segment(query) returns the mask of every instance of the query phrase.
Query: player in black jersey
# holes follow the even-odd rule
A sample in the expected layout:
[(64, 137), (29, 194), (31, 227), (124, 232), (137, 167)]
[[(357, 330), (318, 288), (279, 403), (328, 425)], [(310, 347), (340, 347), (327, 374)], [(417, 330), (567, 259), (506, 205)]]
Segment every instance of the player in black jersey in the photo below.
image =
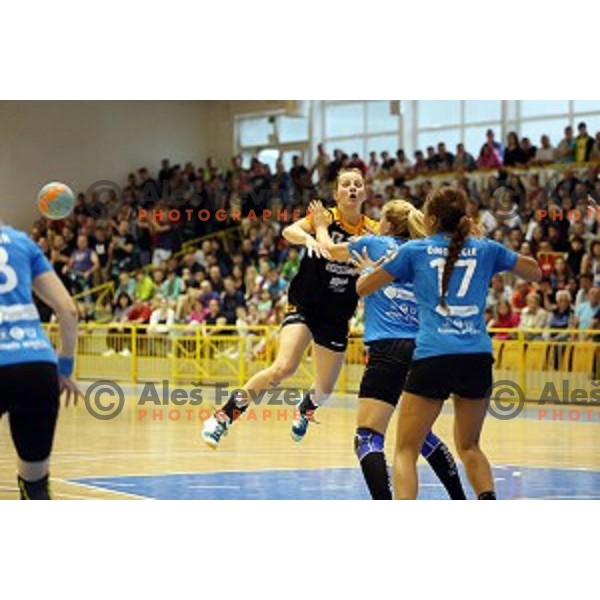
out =
[[(311, 392), (306, 394), (300, 404), (292, 426), (292, 438), (298, 442), (304, 437), (313, 413), (332, 393), (343, 363), (347, 345), (348, 323), (356, 308), (358, 301), (356, 290), (357, 274), (345, 261), (333, 261), (325, 246), (316, 240), (314, 224), (310, 215), (284, 229), (283, 235), (290, 244), (307, 246), (299, 271), (289, 286), (289, 306), (282, 325), (278, 355), (272, 365), (251, 377), (238, 395), (232, 394), (225, 406), (205, 422), (202, 437), (210, 447), (216, 448), (234, 420), (248, 407), (250, 399), (264, 390), (277, 386), (295, 373), (310, 342), (314, 341), (315, 384)], [(341, 243), (355, 236), (377, 231), (378, 223), (361, 214), (361, 208), (366, 196), (364, 181), (361, 171), (357, 169), (342, 169), (338, 175), (334, 192), (336, 207), (329, 212), (329, 235), (335, 243)]]

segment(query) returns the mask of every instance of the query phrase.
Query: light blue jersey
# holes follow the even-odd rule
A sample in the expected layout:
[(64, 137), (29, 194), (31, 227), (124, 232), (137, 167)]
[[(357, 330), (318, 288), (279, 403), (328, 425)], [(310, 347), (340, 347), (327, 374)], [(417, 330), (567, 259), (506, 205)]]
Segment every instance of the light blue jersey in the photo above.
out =
[[(364, 339), (365, 343), (386, 339), (415, 338), (419, 328), (418, 310), (412, 284), (393, 282), (365, 298), (365, 328)], [(384, 256), (393, 256), (406, 240), (394, 237), (369, 235), (350, 242), (350, 251), (356, 251), (361, 255), (365, 247), (370, 257), (374, 261)]]
[(492, 240), (468, 237), (451, 274), (446, 298), (447, 310), (439, 306), (442, 277), (450, 236), (439, 234), (421, 240), (412, 240), (401, 246), (396, 256), (384, 265), (384, 269), (399, 282), (413, 282), (420, 315), (420, 328), (417, 337), (414, 359), (450, 354), (487, 353), (492, 351), (491, 340), (487, 332), (484, 317), (485, 304), (490, 280), (494, 273), (513, 269), (519, 254)]
[(33, 362), (57, 362), (57, 356), (41, 327), (40, 317), (32, 298), (32, 282), (34, 278), (43, 273), (53, 269), (39, 247), (23, 233), (7, 226), (0, 226), (0, 366)]

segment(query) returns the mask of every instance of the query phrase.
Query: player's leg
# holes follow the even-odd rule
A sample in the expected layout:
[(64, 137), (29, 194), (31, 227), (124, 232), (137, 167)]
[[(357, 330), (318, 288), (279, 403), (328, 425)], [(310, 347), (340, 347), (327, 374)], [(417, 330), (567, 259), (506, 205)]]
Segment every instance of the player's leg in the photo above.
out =
[(292, 438), (296, 441), (301, 441), (306, 434), (310, 422), (319, 406), (323, 405), (332, 393), (344, 362), (345, 351), (335, 351), (321, 345), (319, 345), (316, 339), (313, 348), (313, 360), (315, 372), (315, 386), (305, 394), (299, 405), (292, 424), (291, 430)]
[(8, 387), (14, 397), (9, 410), (10, 429), (18, 457), (18, 482), (21, 499), (42, 500), (51, 499), (49, 485), (49, 461), (52, 448), (59, 406), (59, 390), (56, 366), (50, 363), (29, 363), (12, 367), (10, 381)]
[(494, 484), (492, 472), (488, 459), (480, 448), (480, 436), (484, 420), (487, 412), (489, 401), (484, 399), (477, 400), (455, 396), (454, 400), (455, 416), (455, 444), (459, 455), (464, 465), (470, 483), (479, 499), (495, 499)]
[(425, 440), (442, 408), (443, 402), (439, 400), (434, 400), (407, 392), (403, 394), (398, 420), (396, 444), (393, 469), (394, 497), (398, 499), (416, 499), (418, 490), (417, 461)]
[(261, 392), (277, 386), (295, 373), (302, 359), (304, 353), (312, 338), (311, 333), (307, 325), (303, 323), (292, 323), (282, 327), (280, 334), (279, 349), (275, 360), (272, 365), (253, 375), (243, 387), (243, 393), (238, 395), (232, 394), (224, 406), (216, 412), (214, 416), (205, 422), (202, 434), (204, 441), (213, 448), (216, 448), (221, 438), (227, 431), (230, 425), (247, 409), (252, 395), (256, 396)]
[(428, 463), (446, 490), (450, 498), (454, 500), (467, 500), (455, 460), (451, 452), (444, 442), (431, 431), (427, 435), (424, 443), (421, 449), (421, 454)]
[(395, 408), (395, 404), (373, 398), (364, 398), (360, 397), (357, 412), (357, 425), (354, 444), (355, 452), (360, 464), (362, 473), (372, 498), (376, 500), (391, 500), (392, 496), (386, 459), (384, 451), (385, 437), (388, 425)]

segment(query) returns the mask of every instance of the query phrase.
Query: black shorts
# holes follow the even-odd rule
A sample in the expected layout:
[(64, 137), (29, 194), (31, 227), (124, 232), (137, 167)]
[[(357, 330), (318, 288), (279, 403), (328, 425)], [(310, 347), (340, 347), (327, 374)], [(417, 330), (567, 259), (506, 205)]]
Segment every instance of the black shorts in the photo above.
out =
[(59, 388), (57, 368), (55, 364), (46, 362), (31, 362), (0, 367), (0, 417), (5, 413), (9, 413), (9, 421), (12, 438), (18, 455), (23, 461), (36, 462), (44, 460), (49, 457), (52, 447), (59, 406)]
[(413, 361), (404, 388), (406, 392), (432, 399), (446, 400), (451, 394), (470, 399), (480, 399), (489, 397), (493, 381), (492, 373), (493, 357), (488, 353), (473, 353), (469, 354), (442, 355)]
[(360, 384), (359, 398), (373, 398), (396, 406), (403, 390), (408, 371), (410, 366), (415, 345), (414, 339), (387, 339), (373, 342), (368, 345), (368, 363)]
[(348, 341), (348, 321), (335, 321), (322, 316), (318, 316), (299, 307), (291, 306), (289, 304), (281, 326), (282, 328), (288, 325), (300, 323), (306, 325), (310, 331), (315, 343), (330, 350), (338, 352), (343, 352), (346, 350)]

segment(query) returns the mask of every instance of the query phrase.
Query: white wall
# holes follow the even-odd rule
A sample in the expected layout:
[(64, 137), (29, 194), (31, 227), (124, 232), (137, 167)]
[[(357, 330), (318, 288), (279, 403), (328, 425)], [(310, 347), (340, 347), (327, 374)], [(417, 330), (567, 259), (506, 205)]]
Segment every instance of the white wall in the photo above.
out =
[(52, 180), (64, 181), (76, 191), (84, 191), (92, 182), (102, 179), (114, 180), (121, 185), (125, 182), (128, 173), (143, 165), (155, 171), (163, 157), (170, 157), (174, 162), (203, 161), (210, 152), (207, 125), (209, 118), (208, 102), (125, 101), (103, 102), (78, 101), (36, 102), (0, 102), (0, 219), (17, 227), (28, 229), (39, 215), (36, 204), (36, 192), (43, 184)]
[(68, 184), (75, 192), (84, 191), (95, 181), (108, 179), (124, 185), (128, 172), (146, 165), (154, 174), (158, 171), (161, 158), (169, 157), (173, 163), (191, 161), (197, 165), (203, 164), (208, 156), (214, 156), (224, 170), (228, 168), (233, 151), (234, 121), (236, 115), (285, 108), (286, 101), (2, 101), (0, 105), (0, 219), (14, 226), (28, 230), (39, 215), (36, 202), (37, 191), (45, 183), (55, 180)]

